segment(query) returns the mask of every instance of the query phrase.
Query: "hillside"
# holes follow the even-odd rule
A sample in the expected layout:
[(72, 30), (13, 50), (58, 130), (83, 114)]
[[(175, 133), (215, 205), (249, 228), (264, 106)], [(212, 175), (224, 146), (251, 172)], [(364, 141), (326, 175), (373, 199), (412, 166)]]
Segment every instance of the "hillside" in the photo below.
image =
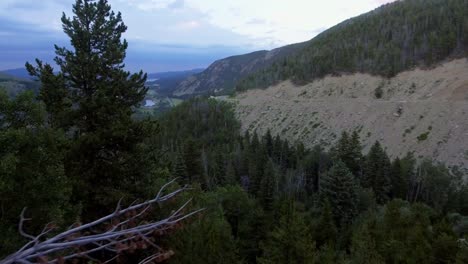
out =
[(31, 90), (35, 92), (37, 92), (39, 88), (39, 83), (36, 82), (29, 79), (25, 79), (16, 77), (2, 72), (0, 72), (0, 89), (6, 91), (6, 93), (10, 96), (14, 96), (23, 91), (27, 90)]
[(191, 69), (193, 70), (180, 71), (162, 72), (156, 73), (152, 73), (148, 74), (147, 84), (150, 89), (154, 91), (163, 96), (168, 96), (172, 94), (181, 82), (193, 75), (194, 75), (203, 71), (203, 69)]
[(27, 68), (17, 68), (15, 69), (11, 69), (0, 71), (0, 74), (6, 74), (17, 78), (24, 79), (31, 79), (31, 77), (26, 69)]
[[(265, 89), (250, 90), (236, 96), (236, 111), (241, 121), (243, 130), (256, 131), (260, 134), (266, 133), (267, 129), (271, 130), (273, 135), (279, 134), (294, 142), (300, 140), (310, 147), (323, 141), (322, 146), (328, 147), (333, 144), (343, 130), (350, 131), (358, 129), (367, 151), (376, 140), (388, 147), (387, 151), (394, 157), (403, 155), (409, 151), (414, 151), (417, 157), (425, 157), (452, 165), (461, 165), (468, 169), (468, 74), (468, 59), (460, 59), (445, 63), (431, 70), (419, 69), (403, 72), (390, 79), (359, 73), (339, 76), (329, 76), (301, 86), (296, 86), (289, 80)], [(382, 91), (381, 99), (376, 98), (376, 88)]]
[(303, 84), (326, 75), (359, 72), (382, 76), (391, 77), (400, 72), (419, 66), (430, 66), (449, 57), (453, 58), (466, 56), (468, 49), (468, 0), (404, 0), (385, 5), (370, 12), (343, 22), (322, 33), (307, 43), (305, 48), (296, 54), (260, 70), (239, 82), (237, 86), (237, 90), (243, 90), (262, 87), (264, 88), (283, 80), (292, 80), (298, 84)]
[(280, 60), (300, 50), (304, 47), (305, 43), (299, 43), (268, 51), (259, 51), (243, 55), (229, 57), (215, 62), (204, 71), (188, 78), (179, 84), (174, 93), (175, 96), (184, 97), (201, 94), (225, 94), (233, 91), (236, 83), (240, 80), (257, 71), (270, 65), (275, 62)]

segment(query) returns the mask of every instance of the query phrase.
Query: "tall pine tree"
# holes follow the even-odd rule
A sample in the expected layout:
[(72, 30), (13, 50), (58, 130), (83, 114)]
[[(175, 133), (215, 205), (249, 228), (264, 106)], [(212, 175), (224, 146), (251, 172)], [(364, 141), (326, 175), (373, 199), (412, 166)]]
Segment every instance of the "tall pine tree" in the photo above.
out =
[(325, 176), (321, 179), (320, 190), (323, 199), (327, 199), (330, 203), (336, 224), (339, 225), (350, 223), (357, 212), (357, 196), (356, 192), (357, 188), (355, 180), (352, 174), (342, 161), (337, 161), (332, 167)]
[(55, 46), (55, 61), (60, 70), (55, 76), (52, 67), (39, 61), (36, 67), (28, 63), (26, 67), (32, 75), (37, 76), (42, 82), (41, 98), (46, 104), (56, 126), (63, 128), (75, 139), (67, 156), (66, 170), (74, 179), (77, 184), (74, 197), (85, 206), (83, 214), (92, 218), (95, 211), (101, 213), (103, 205), (110, 208), (119, 198), (130, 196), (129, 192), (137, 181), (141, 181), (145, 174), (144, 167), (139, 161), (132, 158), (134, 152), (138, 150), (138, 145), (144, 138), (144, 125), (131, 119), (135, 108), (141, 103), (147, 91), (145, 87), (146, 75), (142, 72), (131, 74), (123, 69), (128, 43), (120, 38), (127, 28), (123, 22), (120, 13), (114, 13), (106, 0), (93, 1), (89, 0), (77, 0), (73, 7), (74, 17), (62, 16), (63, 30), (70, 39), (71, 49)]

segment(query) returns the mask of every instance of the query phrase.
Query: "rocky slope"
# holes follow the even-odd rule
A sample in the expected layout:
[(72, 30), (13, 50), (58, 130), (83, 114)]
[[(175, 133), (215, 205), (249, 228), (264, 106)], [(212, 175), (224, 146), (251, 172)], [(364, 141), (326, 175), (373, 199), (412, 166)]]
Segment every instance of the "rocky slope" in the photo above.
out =
[[(416, 69), (403, 72), (390, 79), (364, 74), (354, 74), (339, 76), (327, 76), (303, 86), (295, 86), (288, 80), (265, 89), (251, 90), (237, 95), (234, 99), (237, 114), (242, 122), (242, 129), (264, 133), (270, 129), (274, 135), (278, 134), (294, 142), (299, 140), (310, 146), (320, 143), (324, 146), (330, 146), (343, 130), (359, 130), (366, 151), (377, 140), (381, 142), (392, 156), (400, 156), (414, 150), (416, 157), (424, 157), (444, 162), (450, 165), (461, 165), (468, 169), (468, 59), (459, 59), (441, 64), (431, 69)], [(378, 87), (383, 93), (381, 98), (377, 99), (375, 94)]]
[(181, 97), (203, 94), (225, 94), (231, 92), (238, 81), (255, 72), (260, 69), (264, 68), (296, 52), (304, 47), (305, 43), (299, 43), (267, 51), (259, 51), (243, 55), (229, 57), (215, 62), (204, 71), (188, 78), (178, 85), (173, 95)]

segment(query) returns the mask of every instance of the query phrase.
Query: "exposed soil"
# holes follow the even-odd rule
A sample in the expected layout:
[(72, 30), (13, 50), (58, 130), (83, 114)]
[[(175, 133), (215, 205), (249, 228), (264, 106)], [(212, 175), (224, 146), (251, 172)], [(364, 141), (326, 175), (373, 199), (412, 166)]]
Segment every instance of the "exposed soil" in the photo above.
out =
[[(401, 73), (394, 78), (388, 79), (366, 74), (355, 74), (336, 77), (329, 76), (303, 86), (296, 86), (289, 81), (261, 90), (251, 90), (235, 96), (236, 112), (241, 121), (243, 130), (254, 130), (263, 135), (269, 128), (273, 135), (279, 134), (292, 142), (300, 140), (308, 147), (320, 143), (327, 147), (333, 144), (343, 130), (351, 131), (358, 129), (366, 152), (377, 139), (384, 145), (391, 156), (403, 156), (410, 150), (415, 152), (415, 156), (444, 162), (449, 165), (458, 165), (468, 168), (468, 59), (460, 59), (445, 63), (435, 68), (428, 70), (417, 69)], [(384, 92), (380, 99), (376, 98), (375, 91), (378, 86)]]

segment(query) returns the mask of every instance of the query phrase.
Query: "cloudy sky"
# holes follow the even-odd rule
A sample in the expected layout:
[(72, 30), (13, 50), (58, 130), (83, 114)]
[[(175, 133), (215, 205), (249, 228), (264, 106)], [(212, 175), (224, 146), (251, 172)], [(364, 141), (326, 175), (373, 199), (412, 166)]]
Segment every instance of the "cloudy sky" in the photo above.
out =
[[(213, 60), (262, 49), (270, 49), (287, 44), (309, 40), (322, 31), (344, 20), (374, 9), (391, 0), (356, 0), (350, 1), (334, 0), (161, 0), (108, 0), (114, 10), (122, 12), (123, 18), (128, 27), (125, 37), (130, 43), (126, 63), (130, 70), (143, 69), (150, 72), (191, 69), (208, 66)], [(0, 0), (0, 70), (5, 69), (22, 67), (26, 61), (31, 61), (36, 57), (49, 62), (53, 57), (53, 44), (69, 45), (61, 29), (60, 19), (62, 11), (71, 16), (71, 7), (75, 0)]]

